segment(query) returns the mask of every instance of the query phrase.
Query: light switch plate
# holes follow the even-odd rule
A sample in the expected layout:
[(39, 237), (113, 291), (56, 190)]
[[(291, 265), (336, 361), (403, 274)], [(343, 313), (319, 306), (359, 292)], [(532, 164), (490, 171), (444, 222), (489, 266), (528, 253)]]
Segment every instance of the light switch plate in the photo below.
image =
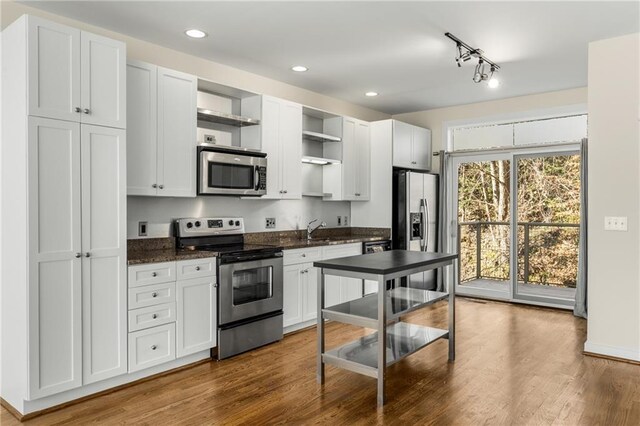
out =
[(274, 229), (276, 226), (276, 218), (266, 218), (265, 223), (265, 228), (268, 229)]
[(605, 217), (604, 229), (608, 231), (627, 231), (627, 217)]

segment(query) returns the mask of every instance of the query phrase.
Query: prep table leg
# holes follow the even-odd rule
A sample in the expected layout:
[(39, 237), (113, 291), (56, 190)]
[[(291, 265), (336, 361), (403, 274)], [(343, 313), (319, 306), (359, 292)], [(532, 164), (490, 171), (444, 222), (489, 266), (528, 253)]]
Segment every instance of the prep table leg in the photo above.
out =
[(318, 268), (318, 280), (317, 289), (318, 293), (317, 298), (318, 307), (317, 312), (317, 336), (318, 340), (317, 361), (317, 382), (320, 384), (324, 384), (325, 374), (325, 370), (322, 357), (324, 352), (324, 321), (322, 311), (324, 307), (324, 299), (325, 293), (324, 289), (325, 285), (325, 277), (323, 268)]
[(386, 366), (386, 305), (385, 301), (386, 297), (386, 281), (384, 276), (378, 276), (378, 364), (377, 403), (379, 407), (384, 405), (385, 395), (385, 390), (384, 386)]
[(452, 275), (452, 279), (448, 281), (451, 283), (451, 287), (449, 290), (449, 304), (448, 308), (449, 312), (449, 335), (448, 339), (449, 345), (449, 361), (455, 361), (455, 288), (459, 281), (459, 273), (457, 260), (454, 260), (451, 265)]

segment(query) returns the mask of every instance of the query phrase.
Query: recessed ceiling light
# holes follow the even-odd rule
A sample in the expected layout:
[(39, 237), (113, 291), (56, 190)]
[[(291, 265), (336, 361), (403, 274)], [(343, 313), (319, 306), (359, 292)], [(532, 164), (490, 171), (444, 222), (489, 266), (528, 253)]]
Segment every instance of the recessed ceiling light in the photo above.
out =
[(299, 72), (304, 72), (308, 71), (308, 68), (304, 66), (300, 65), (296, 65), (291, 68), (292, 71)]
[(365, 93), (365, 96), (369, 97), (373, 97), (378, 96), (378, 93), (373, 91), (370, 91)]
[(188, 29), (190, 30), (186, 30), (185, 33), (186, 35), (192, 38), (197, 38), (197, 39), (206, 37), (208, 35), (205, 32), (197, 29)]

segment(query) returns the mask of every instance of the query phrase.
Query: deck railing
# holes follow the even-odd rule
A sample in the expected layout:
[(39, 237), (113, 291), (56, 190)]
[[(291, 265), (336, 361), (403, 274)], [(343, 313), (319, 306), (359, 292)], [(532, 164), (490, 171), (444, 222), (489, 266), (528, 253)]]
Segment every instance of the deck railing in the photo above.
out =
[[(575, 287), (577, 268), (579, 225), (574, 223), (518, 222), (518, 281), (529, 283), (570, 287)], [(483, 279), (508, 280), (510, 275), (510, 249), (511, 239), (509, 222), (485, 221), (460, 222), (458, 226), (459, 245), (461, 252), (461, 282)], [(538, 257), (533, 274), (531, 262), (532, 255)], [(483, 227), (485, 235), (488, 231), (492, 235), (489, 241), (483, 239)], [(532, 244), (532, 234), (543, 240)], [(472, 257), (464, 251), (476, 249)], [(546, 250), (546, 259), (540, 255)], [(499, 227), (506, 227), (496, 233)], [(550, 227), (554, 232), (548, 231)], [(544, 259), (544, 265), (540, 264)], [(546, 228), (547, 232), (541, 231)], [(471, 261), (475, 257), (475, 262)]]

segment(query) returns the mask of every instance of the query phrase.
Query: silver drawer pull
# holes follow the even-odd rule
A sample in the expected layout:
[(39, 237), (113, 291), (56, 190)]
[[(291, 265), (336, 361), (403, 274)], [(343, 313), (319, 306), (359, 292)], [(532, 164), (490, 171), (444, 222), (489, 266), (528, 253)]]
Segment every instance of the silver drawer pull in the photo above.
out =
[(159, 295), (158, 294), (157, 292), (153, 292), (152, 295), (153, 298), (155, 298)]
[(157, 346), (156, 345), (152, 345), (151, 348), (152, 350), (156, 350), (157, 348)]
[(83, 256), (82, 255), (81, 253), (76, 253), (75, 256), (75, 258), (79, 258)]
[(157, 318), (157, 314), (154, 313), (152, 316), (153, 319), (156, 319)]
[(200, 271), (200, 267), (198, 266), (196, 266), (195, 269), (196, 271)]
[(82, 112), (82, 109), (79, 107), (75, 107), (75, 112), (78, 113)]
[(86, 108), (83, 110), (84, 114), (88, 114), (87, 115), (91, 113), (90, 109)]
[(306, 257), (306, 254), (304, 253), (300, 255), (302, 256), (300, 257)]
[(152, 277), (156, 277), (157, 275), (157, 273), (156, 272), (152, 272), (151, 276), (152, 274)]

